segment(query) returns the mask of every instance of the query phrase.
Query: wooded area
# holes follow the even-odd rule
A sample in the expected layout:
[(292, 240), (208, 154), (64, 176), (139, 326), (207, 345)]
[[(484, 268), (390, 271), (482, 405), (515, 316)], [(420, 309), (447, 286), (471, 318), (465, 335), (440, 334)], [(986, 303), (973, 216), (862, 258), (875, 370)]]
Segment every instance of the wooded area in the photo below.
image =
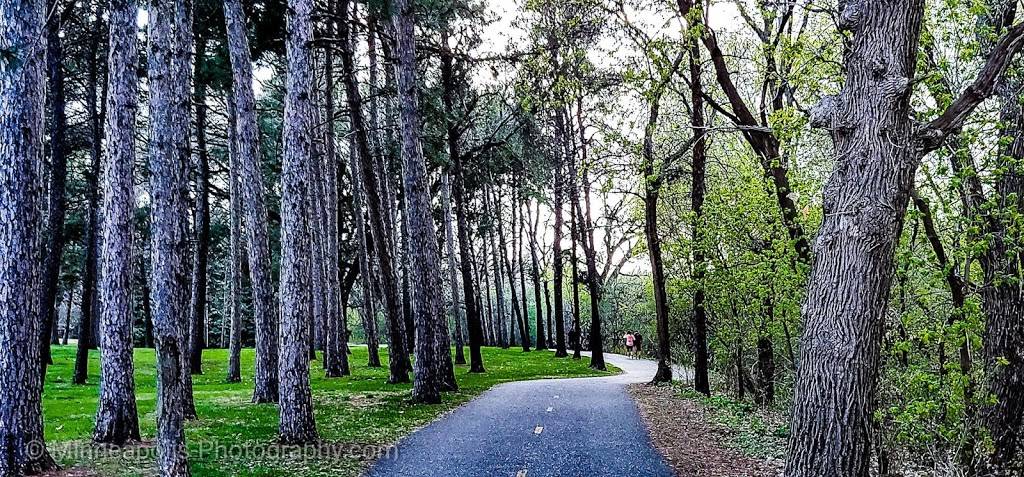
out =
[[(550, 360), (585, 359), (594, 371), (606, 371), (605, 353), (622, 351), (624, 332), (641, 336), (641, 353), (659, 360), (655, 384), (679, 380), (703, 395), (725, 395), (789, 415), (786, 477), (896, 475), (1024, 476), (1024, 59), (1024, 28), (1017, 0), (713, 0), (0, 0), (0, 477), (34, 475), (59, 470), (44, 438), (47, 382), (90, 385), (89, 356), (101, 362), (92, 443), (120, 447), (154, 438), (159, 476), (191, 476), (185, 429), (203, 416), (192, 388), (213, 348), (226, 349), (225, 383), (251, 383), (251, 405), (276, 404), (279, 443), (300, 446), (321, 442), (313, 379), (349, 380), (355, 369), (386, 367), (389, 387), (411, 383), (409, 406), (441, 404), (474, 374), (490, 372), (482, 348), (552, 350)], [(156, 435), (140, 433), (136, 350), (155, 348)], [(74, 374), (55, 377), (52, 349), (75, 346)], [(254, 347), (251, 377), (241, 355)]]

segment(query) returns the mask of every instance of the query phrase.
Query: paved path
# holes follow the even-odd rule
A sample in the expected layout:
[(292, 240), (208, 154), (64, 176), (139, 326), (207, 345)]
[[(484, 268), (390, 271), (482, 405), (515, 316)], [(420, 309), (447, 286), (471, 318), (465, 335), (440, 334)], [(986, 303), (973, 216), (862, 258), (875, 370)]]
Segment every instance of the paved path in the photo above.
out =
[(546, 476), (575, 477), (622, 476), (669, 477), (674, 475), (650, 441), (646, 428), (625, 388), (626, 384), (649, 381), (656, 372), (656, 363), (648, 360), (632, 360), (622, 355), (606, 354), (606, 361), (622, 369), (623, 374), (607, 377), (524, 381), (498, 385), (452, 413), (403, 439), (392, 453), (375, 464), (367, 474), (371, 477), (484, 476), (535, 477)]

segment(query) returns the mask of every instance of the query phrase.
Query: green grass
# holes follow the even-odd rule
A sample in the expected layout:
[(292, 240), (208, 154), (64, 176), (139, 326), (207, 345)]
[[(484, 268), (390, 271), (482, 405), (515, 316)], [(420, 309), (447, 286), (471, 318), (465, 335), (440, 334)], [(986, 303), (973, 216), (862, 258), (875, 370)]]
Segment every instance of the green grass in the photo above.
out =
[[(499, 383), (519, 380), (604, 375), (588, 368), (588, 360), (556, 359), (549, 353), (485, 348), (483, 352), (486, 374), (469, 374), (465, 365), (456, 368), (460, 391), (446, 394), (441, 405), (410, 404), (411, 385), (387, 385), (386, 349), (381, 349), (384, 368), (367, 368), (367, 349), (355, 346), (350, 357), (353, 375), (343, 378), (326, 379), (319, 360), (310, 364), (316, 421), (323, 443), (315, 450), (276, 445), (277, 409), (274, 405), (250, 404), (254, 350), (242, 350), (242, 383), (226, 384), (227, 350), (207, 350), (204, 354), (204, 374), (194, 376), (194, 396), (199, 419), (188, 423), (187, 438), (193, 476), (357, 476), (386, 446)], [(90, 439), (97, 402), (99, 375), (99, 353), (91, 352), (88, 385), (78, 386), (71, 384), (76, 349), (70, 346), (53, 347), (54, 364), (48, 371), (44, 397), (46, 436), (51, 453), (66, 467), (88, 469), (105, 476), (140, 476), (153, 474), (156, 394), (155, 355), (152, 349), (135, 350), (136, 392), (143, 444), (120, 450), (92, 446)]]

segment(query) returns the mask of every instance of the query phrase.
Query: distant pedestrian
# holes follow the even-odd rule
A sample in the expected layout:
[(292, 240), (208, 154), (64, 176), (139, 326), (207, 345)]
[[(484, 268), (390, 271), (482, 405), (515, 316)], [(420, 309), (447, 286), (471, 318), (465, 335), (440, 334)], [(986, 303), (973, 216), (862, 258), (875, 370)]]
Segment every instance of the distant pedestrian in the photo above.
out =
[(634, 333), (634, 352), (638, 360), (642, 351), (642, 347), (643, 339), (641, 333)]
[(623, 337), (625, 341), (625, 344), (627, 352), (627, 356), (632, 357), (633, 355), (634, 340), (635, 338), (633, 334), (628, 331)]

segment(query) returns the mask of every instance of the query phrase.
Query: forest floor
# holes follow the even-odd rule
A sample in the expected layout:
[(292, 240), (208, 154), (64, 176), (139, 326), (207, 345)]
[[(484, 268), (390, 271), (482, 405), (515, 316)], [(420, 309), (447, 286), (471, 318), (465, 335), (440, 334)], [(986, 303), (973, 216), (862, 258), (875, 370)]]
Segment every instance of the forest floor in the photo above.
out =
[[(199, 418), (189, 423), (186, 431), (193, 476), (358, 476), (371, 462), (388, 453), (396, 440), (425, 425), (499, 383), (533, 379), (608, 375), (588, 368), (588, 360), (554, 359), (547, 353), (484, 348), (483, 355), (487, 373), (469, 374), (465, 365), (456, 368), (460, 391), (446, 394), (442, 405), (416, 405), (410, 403), (411, 385), (387, 385), (386, 348), (381, 349), (382, 368), (367, 368), (367, 348), (355, 346), (350, 357), (353, 375), (343, 378), (326, 379), (319, 360), (311, 363), (311, 380), (316, 418), (322, 444), (307, 448), (277, 445), (277, 408), (270, 404), (250, 404), (254, 351), (246, 348), (242, 355), (243, 382), (226, 384), (227, 351), (218, 349), (204, 351), (204, 374), (194, 376), (194, 397)], [(88, 386), (71, 385), (75, 353), (74, 346), (53, 347), (54, 365), (49, 368), (44, 396), (46, 436), (50, 452), (66, 469), (60, 476), (112, 476), (123, 477), (153, 475), (156, 391), (155, 356), (153, 349), (135, 349), (136, 393), (143, 443), (118, 450), (93, 446), (90, 441), (97, 402), (99, 375), (99, 352), (91, 351)]]
[(654, 444), (667, 459), (678, 475), (690, 477), (772, 477), (781, 474), (786, 432), (785, 422), (770, 418), (771, 414), (753, 408), (751, 404), (720, 396), (708, 398), (695, 393), (677, 383), (661, 385), (633, 384), (628, 389), (647, 425)]

